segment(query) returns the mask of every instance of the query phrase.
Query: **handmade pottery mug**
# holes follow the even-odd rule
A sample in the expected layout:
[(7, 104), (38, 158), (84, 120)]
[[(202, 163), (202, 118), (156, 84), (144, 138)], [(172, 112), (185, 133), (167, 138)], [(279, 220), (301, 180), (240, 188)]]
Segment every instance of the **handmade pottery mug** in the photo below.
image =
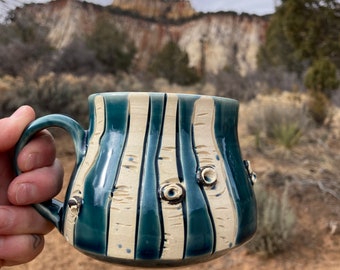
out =
[(75, 145), (76, 163), (68, 188), (64, 203), (55, 199), (35, 206), (42, 215), (51, 221), (71, 244), (84, 253), (101, 260), (118, 263), (139, 266), (178, 266), (205, 261), (223, 254), (250, 239), (256, 231), (256, 205), (252, 184), (254, 177), (248, 163), (242, 160), (237, 134), (238, 104), (236, 100), (209, 96), (157, 93), (113, 93), (95, 93), (89, 97), (90, 119), (89, 129), (85, 130), (72, 118), (58, 114), (44, 116), (32, 122), (24, 132), (17, 146), (17, 155), (35, 133), (43, 129), (54, 126), (62, 128), (69, 132)]

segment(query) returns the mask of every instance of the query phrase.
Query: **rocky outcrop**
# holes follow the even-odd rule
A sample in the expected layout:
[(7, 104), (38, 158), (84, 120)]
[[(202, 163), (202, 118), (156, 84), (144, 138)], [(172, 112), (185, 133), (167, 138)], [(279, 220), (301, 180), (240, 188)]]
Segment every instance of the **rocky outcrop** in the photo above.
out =
[(244, 75), (256, 69), (256, 57), (259, 47), (262, 43), (265, 35), (266, 21), (260, 17), (246, 16), (248, 15), (239, 16), (235, 14), (208, 14), (181, 24), (172, 24), (156, 23), (140, 20), (131, 20), (131, 18), (114, 16), (117, 27), (126, 31), (134, 41), (138, 49), (136, 63), (140, 69), (145, 68), (151, 57), (161, 49), (168, 41), (173, 40), (178, 42), (179, 46), (188, 53), (190, 65), (207, 72), (215, 73), (224, 68), (230, 68), (236, 70)]
[[(90, 32), (95, 24), (96, 18), (109, 10), (108, 14), (115, 23), (118, 29), (127, 33), (134, 42), (137, 49), (135, 64), (136, 69), (142, 70), (146, 68), (151, 58), (170, 40), (177, 41), (181, 48), (187, 52), (189, 56), (190, 65), (207, 72), (216, 73), (220, 70), (227, 67), (238, 71), (244, 75), (256, 69), (256, 57), (258, 50), (264, 39), (268, 20), (262, 17), (244, 14), (240, 15), (231, 12), (219, 13), (200, 14), (180, 20), (152, 20), (143, 13), (136, 16), (128, 12), (121, 12), (124, 3), (129, 4), (133, 3), (150, 2), (170, 2), (165, 0), (155, 1), (140, 0), (140, 1), (115, 0), (116, 5), (119, 5), (119, 9), (101, 7), (96, 5), (74, 0), (57, 0), (44, 4), (33, 4), (27, 5), (17, 12), (33, 12), (36, 19), (50, 29), (49, 37), (53, 45), (60, 49), (70, 43), (74, 36)], [(140, 6), (138, 10), (147, 10), (147, 6)], [(179, 3), (185, 3), (188, 1), (175, 1)], [(156, 12), (151, 12), (154, 17)]]
[(98, 15), (103, 9), (99, 6), (73, 0), (57, 0), (42, 4), (28, 4), (21, 8), (17, 8), (15, 12), (19, 16), (24, 13), (33, 14), (36, 21), (49, 29), (49, 34), (48, 36), (53, 46), (59, 49), (67, 46), (72, 41), (74, 37), (91, 31)]
[(112, 7), (119, 8), (123, 10), (127, 10), (132, 12), (137, 13), (148, 18), (151, 18), (177, 20), (183, 18), (187, 18), (191, 17), (196, 13), (188, 0), (128, 0), (114, 0)]

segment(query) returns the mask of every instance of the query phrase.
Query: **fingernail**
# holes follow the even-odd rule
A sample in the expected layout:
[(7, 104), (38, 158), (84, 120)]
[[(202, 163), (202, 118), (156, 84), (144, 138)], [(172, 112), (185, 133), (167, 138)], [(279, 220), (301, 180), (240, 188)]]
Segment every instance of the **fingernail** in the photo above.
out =
[(40, 246), (43, 241), (43, 236), (34, 234), (33, 236), (32, 234), (33, 240), (33, 248), (36, 249)]
[(33, 199), (38, 196), (35, 186), (28, 183), (23, 183), (18, 186), (16, 192), (16, 203), (19, 205), (25, 205), (30, 203), (35, 200)]
[(40, 161), (38, 153), (37, 153), (33, 152), (35, 153), (30, 153), (27, 157), (24, 164), (24, 171), (29, 171), (39, 166)]

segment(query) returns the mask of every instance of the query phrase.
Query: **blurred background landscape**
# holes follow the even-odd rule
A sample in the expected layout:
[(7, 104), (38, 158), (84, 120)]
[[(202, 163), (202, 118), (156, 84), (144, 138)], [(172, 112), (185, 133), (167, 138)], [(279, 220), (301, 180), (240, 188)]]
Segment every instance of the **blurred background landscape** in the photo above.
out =
[[(0, 0), (0, 117), (9, 116), (19, 105), (30, 104), (36, 111), (38, 116), (53, 113), (67, 114), (81, 123), (86, 130), (88, 123), (87, 95), (96, 92), (119, 91), (153, 91), (202, 94), (228, 97), (240, 100), (239, 137), (244, 159), (250, 160), (259, 179), (255, 186), (259, 210), (258, 233), (249, 243), (219, 259), (187, 269), (316, 269), (340, 269), (340, 29), (340, 2), (335, 0), (294, 0), (276, 1), (275, 13), (262, 16), (232, 11), (204, 12), (197, 11), (189, 0), (115, 0), (106, 6), (74, 0), (57, 0), (49, 2), (23, 4), (17, 0)], [(46, 248), (35, 261), (14, 269), (63, 269), (67, 267), (78, 269), (128, 269), (98, 262), (81, 254), (68, 245), (56, 230), (46, 237)], [(58, 144), (58, 154), (65, 167), (64, 193), (74, 164), (73, 143), (66, 133), (53, 129)], [(64, 200), (62, 193), (57, 198)]]

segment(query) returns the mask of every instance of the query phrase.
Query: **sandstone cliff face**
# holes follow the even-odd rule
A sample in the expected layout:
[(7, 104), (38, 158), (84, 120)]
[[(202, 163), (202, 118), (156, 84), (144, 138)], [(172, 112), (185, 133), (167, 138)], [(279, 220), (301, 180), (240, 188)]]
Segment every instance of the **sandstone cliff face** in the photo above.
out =
[(75, 0), (56, 0), (43, 4), (30, 4), (26, 5), (21, 9), (17, 9), (17, 14), (25, 13), (34, 14), (34, 18), (40, 23), (49, 29), (49, 38), (53, 46), (59, 49), (65, 47), (72, 41), (75, 36), (83, 34), (92, 30), (92, 28), (95, 23), (97, 16), (100, 12), (101, 8), (95, 5), (79, 2)]
[(258, 17), (240, 16), (229, 14), (209, 14), (199, 18), (177, 25), (153, 23), (141, 20), (132, 20), (126, 17), (115, 17), (116, 24), (121, 29), (125, 29), (138, 47), (137, 60), (136, 62), (141, 69), (145, 68), (151, 56), (160, 50), (168, 41), (173, 40), (177, 41), (182, 49), (188, 53), (189, 57), (190, 65), (200, 69), (204, 68), (206, 72), (216, 73), (220, 70), (226, 67), (232, 68), (237, 70), (244, 75), (256, 69), (256, 55), (259, 47), (263, 41), (266, 27), (266, 21)]
[(176, 20), (181, 18), (185, 18), (192, 17), (196, 13), (188, 0), (114, 0), (112, 6), (119, 8), (123, 10), (128, 10), (149, 18), (154, 18), (171, 19)]
[[(151, 20), (141, 16), (135, 17), (117, 12), (111, 11), (110, 16), (120, 30), (126, 32), (134, 42), (138, 50), (135, 61), (136, 68), (141, 70), (146, 68), (152, 56), (156, 54), (168, 41), (173, 40), (178, 42), (181, 48), (187, 52), (189, 56), (190, 65), (208, 72), (216, 73), (226, 67), (235, 69), (244, 75), (256, 69), (256, 55), (259, 47), (263, 41), (266, 31), (267, 21), (262, 17), (229, 13), (205, 14), (188, 19), (180, 23)], [(74, 36), (90, 32), (93, 28), (96, 18), (102, 14), (106, 9), (95, 5), (73, 0), (58, 0), (45, 4), (37, 4), (27, 5), (19, 12), (34, 12), (36, 19), (50, 28), (49, 38), (54, 46), (60, 49), (68, 45)], [(121, 0), (114, 0), (117, 4)], [(121, 1), (126, 3), (130, 1)]]
[(224, 15), (210, 14), (181, 26), (178, 30), (180, 34), (179, 41), (180, 46), (189, 53), (190, 64), (193, 66), (199, 66), (203, 56), (205, 60), (205, 71), (216, 73), (220, 70), (226, 67), (238, 70), (241, 74), (245, 74), (256, 69), (256, 57), (259, 46), (262, 42), (265, 31), (265, 22), (261, 19), (257, 17), (240, 16), (229, 14)]

